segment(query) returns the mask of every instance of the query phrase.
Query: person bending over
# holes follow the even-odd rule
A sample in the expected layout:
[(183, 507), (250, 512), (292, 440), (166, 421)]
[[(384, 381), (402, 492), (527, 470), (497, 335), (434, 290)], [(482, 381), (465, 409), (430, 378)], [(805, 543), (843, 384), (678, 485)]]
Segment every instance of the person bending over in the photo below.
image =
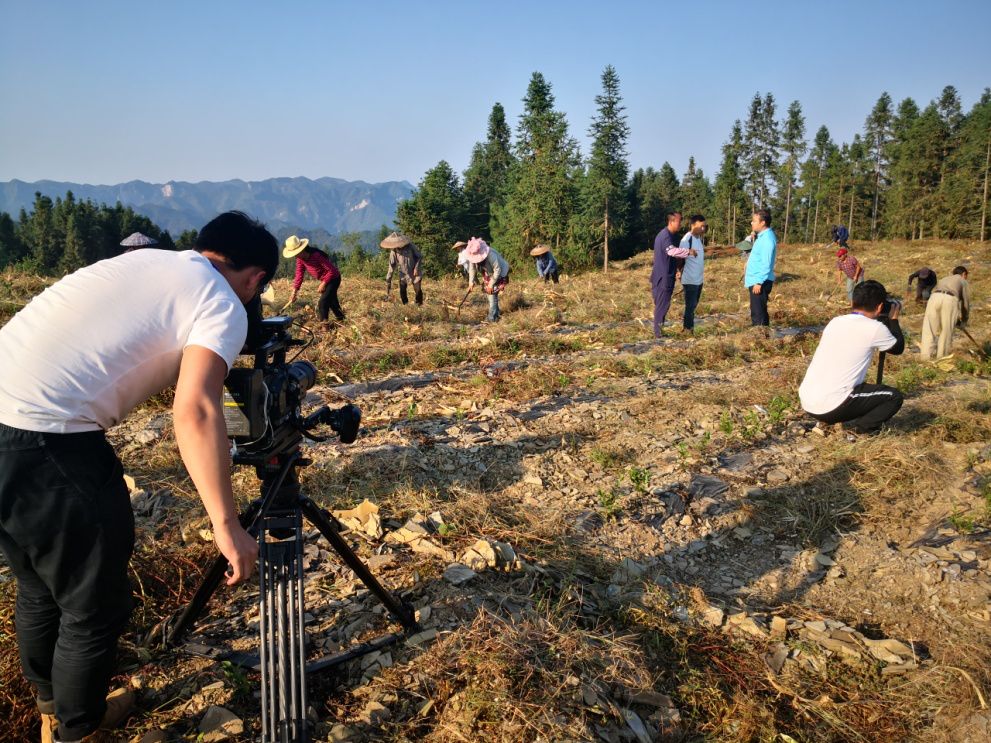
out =
[(904, 339), (898, 322), (899, 304), (893, 303), (887, 324), (879, 321), (887, 295), (885, 287), (877, 281), (868, 280), (854, 288), (851, 313), (834, 318), (827, 324), (799, 390), (802, 407), (811, 416), (825, 423), (843, 423), (857, 433), (875, 432), (899, 410), (903, 402), (903, 395), (893, 387), (863, 383), (875, 350), (900, 355), (904, 349)]
[(318, 304), (318, 318), (326, 323), (332, 310), (339, 323), (344, 322), (345, 317), (338, 298), (338, 291), (341, 284), (341, 274), (337, 266), (324, 251), (310, 246), (307, 238), (301, 239), (292, 234), (284, 243), (283, 256), (296, 259), (292, 292), (286, 306), (291, 306), (297, 297), (307, 272), (320, 282), (320, 296)]
[(216, 544), (231, 566), (230, 586), (250, 577), (257, 558), (257, 542), (239, 525), (230, 476), (231, 461), (222, 405), (223, 383), (249, 332), (245, 304), (256, 302), (260, 288), (272, 278), (278, 265), (278, 242), (263, 226), (237, 211), (217, 216), (199, 232), (193, 251), (137, 250), (84, 267), (47, 288), (0, 329), (0, 545), (17, 581), (16, 628), (22, 671), (35, 690), (42, 719), (42, 740), (101, 742), (118, 740), (108, 729), (126, 718), (134, 697), (117, 692), (107, 698), (118, 642), (132, 609), (128, 564), (134, 545), (134, 519), (121, 463), (104, 434), (138, 405), (174, 384), (173, 423), (179, 453), (210, 519)]

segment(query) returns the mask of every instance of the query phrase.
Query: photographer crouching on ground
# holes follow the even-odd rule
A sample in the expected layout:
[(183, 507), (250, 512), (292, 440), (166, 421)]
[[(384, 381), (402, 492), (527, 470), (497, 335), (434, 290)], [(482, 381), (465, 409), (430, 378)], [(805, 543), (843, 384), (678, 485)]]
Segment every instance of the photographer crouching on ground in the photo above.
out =
[(885, 385), (864, 383), (874, 350), (900, 355), (904, 349), (904, 340), (898, 321), (900, 306), (896, 301), (889, 300), (884, 285), (870, 280), (856, 286), (853, 291), (851, 313), (831, 319), (826, 327), (799, 390), (802, 407), (811, 416), (827, 424), (843, 423), (845, 427), (857, 433), (874, 433), (899, 410), (903, 402), (903, 396), (898, 390)]
[(105, 430), (120, 422), (134, 407), (174, 384), (174, 434), (184, 463), (211, 520), (217, 545), (231, 565), (230, 586), (251, 577), (258, 546), (238, 522), (230, 477), (230, 456), (222, 406), (223, 382), (248, 333), (247, 305), (273, 276), (278, 264), (278, 241), (262, 225), (237, 211), (217, 216), (200, 231), (193, 251), (141, 250), (104, 260), (71, 274), (45, 290), (0, 329), (0, 521), (0, 546), (17, 579), (16, 632), (23, 672), (35, 688), (42, 717), (41, 740), (103, 742), (119, 740), (110, 730), (124, 721), (133, 705), (132, 694), (119, 690), (107, 697), (118, 641), (132, 609), (127, 565), (134, 545), (134, 522), (120, 461), (105, 438)]

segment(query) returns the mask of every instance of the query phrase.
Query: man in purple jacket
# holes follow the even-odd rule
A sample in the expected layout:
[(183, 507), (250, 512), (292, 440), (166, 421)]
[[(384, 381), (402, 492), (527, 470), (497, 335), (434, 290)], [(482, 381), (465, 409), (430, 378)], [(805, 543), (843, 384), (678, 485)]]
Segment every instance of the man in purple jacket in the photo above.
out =
[(654, 305), (653, 330), (655, 338), (661, 338), (661, 329), (671, 302), (677, 272), (685, 257), (689, 256), (689, 250), (679, 247), (679, 238), (677, 234), (681, 225), (682, 216), (680, 212), (675, 211), (667, 214), (667, 226), (659, 232), (654, 241), (654, 256), (651, 283)]

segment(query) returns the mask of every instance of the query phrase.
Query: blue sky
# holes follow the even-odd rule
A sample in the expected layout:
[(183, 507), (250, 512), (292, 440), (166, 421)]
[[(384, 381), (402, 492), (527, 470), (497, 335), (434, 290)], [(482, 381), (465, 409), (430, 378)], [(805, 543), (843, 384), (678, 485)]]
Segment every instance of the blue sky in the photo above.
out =
[(256, 179), (278, 176), (337, 177), (353, 180), (420, 180), (425, 170), (445, 158), (459, 171), (466, 166), (473, 142), (483, 138), (492, 103), (502, 102), (514, 128), (531, 72), (543, 72), (583, 149), (603, 66), (616, 66), (631, 128), (629, 151), (633, 168), (670, 162), (681, 175), (691, 154), (711, 177), (734, 119), (744, 117), (753, 92), (774, 92), (781, 117), (791, 99), (802, 102), (809, 138), (824, 123), (838, 141), (850, 140), (882, 91), (926, 105), (949, 83), (957, 87), (967, 111), (991, 82), (991, 0), (876, 2), (582, 2), (259, 2), (67, 2), (0, 0), (0, 180), (45, 178), (81, 182)]

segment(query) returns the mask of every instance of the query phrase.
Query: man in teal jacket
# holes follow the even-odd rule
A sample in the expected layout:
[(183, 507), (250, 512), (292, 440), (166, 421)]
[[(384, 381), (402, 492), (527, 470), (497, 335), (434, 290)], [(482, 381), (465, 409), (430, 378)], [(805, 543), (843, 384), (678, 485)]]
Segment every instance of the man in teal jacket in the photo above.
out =
[(753, 326), (769, 326), (768, 301), (775, 277), (774, 270), (777, 243), (776, 236), (771, 226), (771, 217), (769, 209), (761, 208), (753, 212), (751, 224), (754, 234), (754, 246), (750, 252), (746, 266), (744, 282), (749, 291), (751, 320)]

